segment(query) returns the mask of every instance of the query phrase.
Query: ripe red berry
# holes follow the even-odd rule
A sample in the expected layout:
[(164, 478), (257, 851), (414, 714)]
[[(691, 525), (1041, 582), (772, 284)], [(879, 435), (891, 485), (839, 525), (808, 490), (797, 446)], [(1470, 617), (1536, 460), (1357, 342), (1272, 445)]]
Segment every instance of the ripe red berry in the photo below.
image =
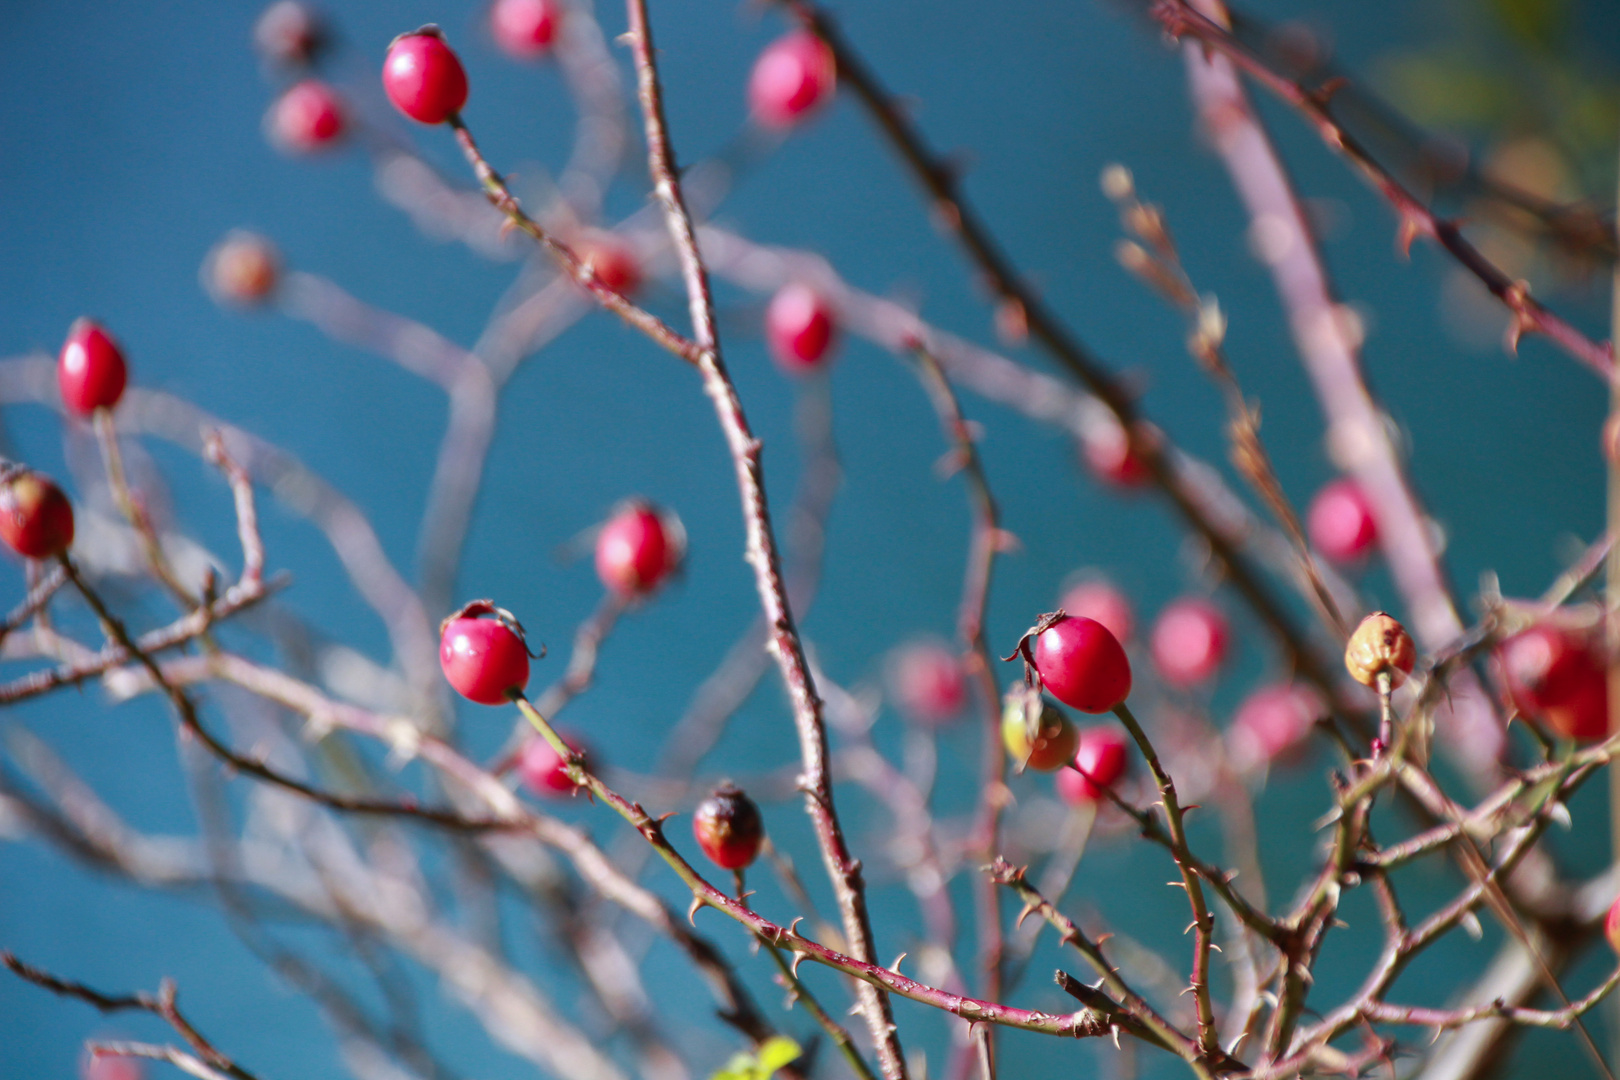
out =
[(145, 1070), (138, 1058), (109, 1054), (96, 1054), (85, 1057), (81, 1074), (83, 1080), (144, 1080)]
[(1206, 681), (1214, 675), (1225, 657), (1228, 644), (1228, 625), (1224, 615), (1215, 605), (1201, 598), (1191, 597), (1177, 600), (1162, 611), (1152, 630), (1151, 651), (1155, 665), (1165, 682), (1175, 687), (1190, 687)]
[(1059, 607), (1071, 616), (1088, 618), (1100, 623), (1109, 630), (1120, 643), (1130, 640), (1134, 631), (1134, 618), (1129, 602), (1123, 594), (1108, 582), (1099, 578), (1079, 582), (1062, 595)]
[(441, 623), (440, 665), (448, 681), (462, 695), (477, 703), (495, 705), (507, 703), (515, 692), (521, 692), (526, 686), (529, 674), (529, 655), (520, 626), (511, 615), (486, 599), (469, 603)]
[(967, 689), (961, 665), (955, 652), (941, 644), (930, 642), (918, 642), (897, 649), (891, 660), (888, 680), (898, 707), (909, 719), (929, 725), (942, 723), (958, 715), (966, 701)]
[(1032, 651), (1034, 664), (1043, 684), (1058, 700), (1087, 713), (1107, 713), (1125, 700), (1131, 690), (1132, 676), (1128, 658), (1117, 640), (1102, 624), (1089, 618), (1064, 616), (1036, 635)]
[(784, 286), (774, 295), (766, 311), (765, 326), (767, 345), (778, 366), (789, 373), (799, 374), (815, 369), (827, 356), (837, 335), (832, 309), (821, 296), (805, 284), (795, 282)]
[(653, 592), (679, 565), (684, 552), (684, 535), (677, 519), (644, 502), (632, 501), (614, 515), (603, 527), (597, 539), (595, 558), (598, 575), (605, 586), (621, 596), (641, 596)]
[(395, 39), (388, 50), (383, 69), (382, 79), (388, 99), (405, 115), (424, 124), (439, 124), (461, 111), (468, 97), (468, 81), (460, 60), (446, 43), (437, 27), (429, 26)]
[[(1062, 710), (1043, 699), (1031, 697), (1021, 685), (1008, 693), (1002, 723), (1003, 744), (1017, 766), (1045, 772), (1059, 769), (1073, 759), (1077, 746), (1077, 730)], [(1031, 708), (1040, 710), (1032, 722), (1028, 712)]]
[(318, 17), (305, 5), (294, 0), (278, 0), (264, 10), (254, 27), (254, 45), (263, 58), (273, 64), (290, 68), (307, 67), (325, 44), (325, 31)]
[[(520, 751), (516, 766), (520, 780), (536, 795), (546, 797), (573, 793), (577, 787), (567, 771), (567, 761), (543, 738), (535, 734), (525, 742)], [(565, 734), (564, 742), (583, 756), (590, 757), (579, 740)]]
[(1583, 740), (1598, 739), (1610, 733), (1606, 667), (1595, 640), (1578, 632), (1540, 623), (1502, 643), (1501, 658), (1513, 704), (1523, 712), (1540, 718), (1561, 736)]
[(82, 416), (88, 416), (98, 408), (116, 406), (127, 383), (127, 365), (122, 352), (112, 337), (98, 324), (82, 316), (73, 323), (59, 355), (58, 381), (62, 399), (68, 410)]
[(642, 282), (642, 272), (639, 257), (627, 241), (610, 232), (592, 230), (579, 236), (572, 245), (577, 257), (592, 270), (599, 281), (608, 288), (628, 298), (636, 293)]
[(1145, 463), (1133, 448), (1125, 429), (1111, 414), (1100, 414), (1083, 428), (1081, 439), (1081, 452), (1084, 462), (1095, 476), (1114, 486), (1124, 488), (1140, 487), (1150, 479), (1150, 473)]
[(202, 278), (207, 291), (217, 302), (247, 306), (261, 303), (275, 290), (279, 275), (279, 258), (273, 245), (263, 237), (246, 231), (233, 231), (210, 252), (204, 264)]
[(562, 10), (557, 0), (496, 0), (490, 11), (491, 32), (498, 46), (511, 57), (522, 60), (536, 58), (548, 52), (554, 43), (562, 15)]
[(1335, 562), (1350, 563), (1357, 561), (1368, 553), (1377, 539), (1377, 528), (1371, 505), (1358, 485), (1349, 479), (1341, 479), (1332, 482), (1322, 488), (1312, 501), (1307, 513), (1307, 531), (1313, 545), (1324, 555)]
[(58, 487), (47, 477), (23, 468), (10, 467), (0, 480), (0, 539), (20, 555), (36, 559), (45, 559), (67, 551), (74, 537), (74, 518), (71, 503)]
[(819, 37), (808, 31), (795, 31), (774, 41), (761, 53), (752, 70), (747, 93), (751, 113), (759, 123), (771, 128), (784, 128), (799, 122), (831, 99), (836, 88), (836, 61), (830, 49)]
[(706, 856), (723, 869), (738, 870), (745, 868), (754, 861), (764, 837), (763, 822), (757, 806), (743, 791), (726, 782), (696, 807), (693, 822), (694, 835)]
[(289, 88), (272, 105), (266, 117), (266, 129), (272, 142), (287, 153), (305, 154), (330, 149), (344, 137), (347, 125), (344, 106), (337, 92), (326, 83), (313, 79), (307, 79)]
[(1620, 898), (1617, 898), (1610, 908), (1606, 917), (1604, 927), (1605, 937), (1613, 949), (1620, 953)]
[(1268, 763), (1291, 750), (1308, 736), (1317, 720), (1324, 715), (1325, 707), (1320, 696), (1308, 687), (1290, 683), (1282, 683), (1265, 687), (1253, 693), (1239, 706), (1228, 734), (1232, 758), (1240, 768), (1249, 769)]
[(1061, 799), (1072, 805), (1102, 802), (1105, 797), (1105, 790), (1117, 783), (1125, 773), (1127, 762), (1126, 736), (1114, 726), (1099, 725), (1080, 729), (1073, 767), (1060, 769), (1054, 774), (1054, 785)]

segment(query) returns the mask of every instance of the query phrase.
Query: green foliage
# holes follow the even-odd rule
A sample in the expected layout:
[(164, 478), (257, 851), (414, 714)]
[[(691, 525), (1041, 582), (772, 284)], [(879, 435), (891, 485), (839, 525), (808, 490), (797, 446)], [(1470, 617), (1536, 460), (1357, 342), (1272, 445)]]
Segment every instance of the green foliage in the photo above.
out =
[(784, 1036), (773, 1036), (760, 1046), (757, 1053), (739, 1052), (732, 1057), (725, 1067), (713, 1074), (709, 1080), (770, 1080), (776, 1071), (797, 1059), (801, 1053), (801, 1048), (795, 1041)]

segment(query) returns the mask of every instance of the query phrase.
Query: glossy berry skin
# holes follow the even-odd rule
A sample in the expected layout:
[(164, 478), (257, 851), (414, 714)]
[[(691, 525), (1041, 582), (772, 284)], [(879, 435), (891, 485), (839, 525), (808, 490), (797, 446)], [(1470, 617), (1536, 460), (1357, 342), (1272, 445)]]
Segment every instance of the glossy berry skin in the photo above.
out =
[(413, 120), (430, 125), (442, 123), (460, 112), (468, 98), (468, 81), (460, 60), (435, 28), (426, 29), (399, 37), (391, 45), (384, 63), (382, 79), (386, 94), (395, 107)]
[(747, 91), (750, 110), (756, 121), (768, 128), (785, 128), (800, 122), (831, 99), (836, 89), (836, 62), (831, 51), (822, 40), (809, 31), (796, 31), (774, 41), (761, 53), (752, 70)]
[(761, 846), (764, 836), (763, 822), (757, 806), (743, 791), (728, 783), (717, 789), (696, 808), (693, 820), (694, 835), (705, 855), (719, 867), (729, 870), (742, 870), (753, 862)]
[(1071, 805), (1094, 804), (1106, 800), (1106, 790), (1114, 786), (1125, 774), (1127, 763), (1127, 749), (1126, 736), (1114, 726), (1100, 725), (1080, 729), (1072, 768), (1059, 769), (1054, 775), (1054, 786), (1060, 798)]
[(836, 335), (835, 321), (830, 305), (809, 286), (795, 282), (784, 286), (773, 296), (765, 315), (765, 336), (771, 355), (781, 369), (792, 374), (802, 374), (820, 367), (829, 354)]
[(1081, 455), (1088, 469), (1097, 477), (1112, 486), (1126, 489), (1137, 488), (1146, 484), (1151, 475), (1146, 465), (1134, 450), (1123, 426), (1111, 416), (1097, 420), (1087, 425), (1081, 436)]
[(1611, 906), (1605, 919), (1604, 928), (1605, 937), (1613, 949), (1620, 953), (1620, 897)]
[(1044, 686), (1060, 701), (1086, 713), (1107, 713), (1128, 697), (1132, 683), (1131, 667), (1125, 653), (1116, 638), (1100, 623), (1089, 618), (1065, 616), (1035, 636), (1032, 651), (1034, 663)]
[(1215, 605), (1201, 598), (1189, 597), (1174, 602), (1161, 613), (1153, 628), (1151, 639), (1151, 651), (1154, 663), (1165, 682), (1173, 687), (1188, 688), (1205, 682), (1215, 675), (1227, 653), (1229, 634), (1226, 618)]
[(521, 60), (535, 59), (549, 52), (554, 43), (563, 14), (556, 0), (496, 0), (490, 11), (490, 28), (496, 44), (511, 57)]
[(1319, 696), (1309, 688), (1291, 683), (1281, 683), (1265, 687), (1251, 694), (1238, 708), (1229, 731), (1228, 740), (1234, 761), (1242, 768), (1251, 768), (1266, 764), (1286, 754), (1308, 737), (1317, 719), (1323, 715), (1324, 706)]
[(611, 233), (598, 231), (585, 234), (573, 243), (574, 251), (580, 261), (590, 268), (601, 283), (611, 290), (627, 297), (634, 295), (642, 285), (642, 271), (638, 256), (626, 241)]
[(603, 527), (597, 539), (595, 560), (598, 576), (606, 587), (622, 597), (642, 596), (653, 592), (679, 564), (682, 553), (680, 541), (662, 515), (649, 504), (636, 502), (628, 505), (612, 517)]
[(81, 416), (89, 416), (98, 408), (112, 408), (119, 402), (127, 383), (127, 365), (120, 347), (99, 324), (87, 318), (80, 318), (73, 323), (59, 355), (57, 374), (62, 399), (69, 411)]
[[(519, 753), (516, 769), (523, 784), (534, 794), (544, 797), (572, 794), (577, 787), (567, 771), (567, 761), (542, 737), (534, 735), (525, 742)], [(565, 736), (564, 741), (578, 752), (585, 754), (576, 738)]]
[(273, 143), (288, 153), (307, 154), (329, 149), (338, 144), (344, 136), (347, 126), (344, 107), (338, 93), (326, 83), (313, 79), (307, 79), (289, 88), (272, 106), (266, 119), (267, 129)]
[(1350, 479), (1340, 479), (1332, 482), (1322, 488), (1312, 501), (1307, 513), (1307, 532), (1312, 544), (1329, 559), (1339, 563), (1354, 563), (1365, 557), (1378, 539), (1377, 527), (1370, 503), (1358, 485)]
[(485, 705), (500, 705), (510, 701), (513, 694), (525, 689), (529, 675), (529, 655), (523, 638), (505, 619), (497, 617), (499, 611), (488, 601), (475, 601), (441, 624), (440, 666), (452, 687), (469, 700)]
[(1009, 698), (1003, 715), (1002, 732), (1004, 746), (1015, 764), (1025, 768), (1046, 772), (1061, 768), (1073, 759), (1077, 746), (1077, 732), (1073, 723), (1057, 708), (1044, 701), (1039, 702), (1040, 713), (1032, 740), (1025, 710), (1027, 706), (1020, 692), (1015, 691)]
[(1134, 616), (1128, 599), (1114, 586), (1103, 580), (1088, 580), (1075, 585), (1062, 595), (1059, 607), (1071, 616), (1088, 618), (1100, 623), (1121, 643), (1129, 641), (1134, 633)]
[(1607, 679), (1604, 662), (1594, 641), (1581, 634), (1547, 624), (1538, 624), (1502, 643), (1501, 658), (1511, 699), (1518, 709), (1542, 720), (1559, 735), (1580, 740), (1604, 738), (1609, 732)]
[(74, 517), (71, 502), (49, 478), (25, 469), (15, 470), (0, 483), (0, 539), (15, 552), (29, 558), (46, 559), (67, 551), (74, 536)]
[(937, 643), (921, 642), (901, 647), (892, 658), (888, 678), (898, 707), (907, 718), (928, 725), (941, 724), (959, 715), (967, 699), (967, 687), (959, 659), (951, 649)]
[(280, 275), (279, 258), (275, 248), (267, 239), (252, 233), (238, 231), (230, 234), (211, 251), (204, 266), (203, 281), (210, 294), (221, 303), (249, 306), (264, 302), (274, 291)]

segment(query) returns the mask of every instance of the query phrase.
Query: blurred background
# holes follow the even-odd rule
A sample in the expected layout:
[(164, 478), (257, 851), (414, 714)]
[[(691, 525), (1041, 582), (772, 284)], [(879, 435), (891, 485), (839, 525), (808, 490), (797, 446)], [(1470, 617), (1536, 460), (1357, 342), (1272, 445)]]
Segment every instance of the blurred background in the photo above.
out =
[[(493, 45), (482, 4), (323, 4), (333, 44), (320, 69), (351, 110), (351, 137), (317, 154), (278, 151), (262, 120), (288, 79), (254, 55), (255, 3), (132, 5), (9, 0), (0, 54), (0, 357), (53, 356), (74, 317), (92, 314), (122, 341), (136, 385), (168, 392), (291, 453), (365, 512), (391, 562), (412, 581), (447, 402), (441, 389), (306, 317), (332, 287), (472, 348), (530, 254), (474, 213), (459, 243), (384, 160), (405, 145), (461, 190), (471, 183), (448, 130), (408, 124), (384, 100), (377, 74), (390, 38), (429, 20), (442, 26), (470, 72), (467, 124), (524, 198), (543, 205), (572, 148), (577, 114), (557, 63), (512, 61)], [(848, 36), (934, 144), (965, 164), (965, 191), (1026, 275), (1183, 448), (1229, 472), (1220, 394), (1185, 354), (1183, 318), (1113, 261), (1119, 219), (1097, 185), (1106, 164), (1128, 165), (1144, 198), (1162, 205), (1193, 281), (1229, 314), (1229, 352), (1288, 494), (1301, 506), (1332, 474), (1316, 405), (1228, 176), (1197, 135), (1181, 57), (1138, 6), (1117, 1), (894, 2), (835, 9)], [(757, 613), (731, 465), (694, 373), (611, 317), (591, 311), (521, 362), (502, 394), (488, 466), (449, 602), (491, 595), (552, 650), (533, 686), (560, 675), (575, 628), (599, 603), (588, 532), (625, 496), (645, 495), (681, 515), (690, 547), (683, 578), (621, 621), (602, 651), (595, 684), (565, 715), (630, 789), (658, 771), (663, 736)], [(1535, 596), (1604, 525), (1603, 385), (1540, 339), (1505, 351), (1506, 313), (1432, 245), (1397, 256), (1394, 217), (1299, 117), (1255, 95), (1316, 219), (1339, 290), (1364, 325), (1366, 377), (1397, 424), (1415, 485), (1444, 535), (1450, 580), (1465, 599), (1492, 573), (1506, 595)], [(1613, 239), (1560, 244), (1506, 209), (1481, 177), (1613, 217), (1620, 8), (1594, 0), (1249, 0), (1245, 32), (1303, 71), (1342, 71), (1434, 138), (1357, 99), (1371, 142), (1403, 167), (1428, 167), (1442, 207), (1465, 216), (1483, 249), (1591, 336), (1606, 337)], [(843, 479), (827, 518), (825, 566), (803, 629), (818, 661), (837, 684), (875, 701), (891, 649), (912, 637), (951, 638), (970, 521), (960, 480), (940, 478), (938, 422), (909, 362), (850, 336), (823, 384), (786, 378), (769, 360), (759, 328), (765, 297), (729, 284), (720, 290), (722, 343), (764, 453), (780, 526), (802, 476), (796, 421), (826, 395)], [(673, 140), (682, 162), (726, 161), (700, 174), (713, 221), (754, 241), (821, 254), (851, 286), (895, 300), (940, 327), (1047, 370), (1039, 351), (1001, 342), (974, 272), (932, 225), (909, 177), (849, 94), (779, 144), (750, 132), (743, 90), (755, 55), (788, 26), (778, 12), (726, 0), (651, 4)], [(204, 886), (148, 891), (97, 871), (0, 814), (0, 948), (111, 992), (177, 981), (194, 1023), (262, 1078), (349, 1075), (321, 1009), (258, 960)], [(987, 627), (1001, 654), (1080, 570), (1103, 572), (1129, 596), (1141, 625), (1177, 594), (1209, 588), (1200, 552), (1160, 497), (1115, 490), (1087, 475), (1067, 434), (968, 393), (989, 479), (1020, 550), (998, 563)], [(168, 714), (150, 697), (117, 705), (95, 683), (8, 709), (2, 723), (40, 738), (134, 828), (156, 836), (195, 836), (199, 813)], [(319, 532), (261, 491), (269, 569), (290, 575), (274, 605), (381, 665), (390, 659), (388, 629), (362, 602)], [(1180, 960), (1186, 901), (1162, 885), (1169, 862), (1116, 827), (1085, 851), (1071, 906)], [(73, 1077), (88, 1037), (163, 1037), (142, 1018), (106, 1017), (8, 978), (0, 979), (0, 1077)], [(1269, 888), (1285, 901), (1315, 856), (1307, 824), (1326, 807), (1323, 754), (1274, 773), (1260, 805)], [(218, 306), (198, 281), (208, 250), (238, 227), (273, 239), (306, 300), (250, 311)], [(190, 453), (149, 440), (136, 475), (161, 475), (175, 526), (234, 568), (235, 527), (226, 486)], [(396, 960), (434, 1052), (463, 1077), (531, 1075), (419, 966)], [(770, 672), (738, 712), (699, 775), (777, 776), (798, 758), (780, 682)], [(99, 463), (85, 429), (15, 395), (3, 413), (3, 449), (90, 500)], [(654, 942), (646, 982), (695, 1075), (708, 1076), (736, 1047), (678, 954)], [(1235, 656), (1206, 702), (1218, 721), (1279, 665), (1278, 653), (1236, 598), (1215, 592), (1234, 625)], [(1401, 1000), (1440, 1001), (1491, 959), (1501, 935), (1488, 925), (1484, 941), (1447, 940), (1402, 980)], [(548, 930), (503, 895), (503, 932), (516, 963), (562, 1003), (580, 996)], [(1003, 1077), (1121, 1066), (1113, 1048), (1002, 1034)], [(381, 1010), (384, 1005), (340, 936), (292, 918), (269, 931)], [(972, 804), (980, 737), (966, 722), (940, 734), (938, 812), (962, 815)], [(869, 870), (881, 960), (911, 947), (913, 897), (874, 852)], [(1558, 843), (1571, 873), (1594, 874), (1607, 863), (1606, 801), (1593, 784)], [(824, 905), (830, 897), (798, 800), (785, 790), (765, 809), (772, 834)], [(809, 1038), (739, 931), (711, 913), (699, 917), (789, 1033)], [(1586, 1068), (1570, 1036), (1538, 1032), (1519, 1043), (1503, 1076), (1569, 1075)], [(602, 195), (603, 224), (640, 212), (647, 192), (639, 124), (632, 115), (623, 169)], [(1349, 934), (1325, 957), (1311, 1000), (1325, 1010), (1360, 980), (1368, 956)], [(857, 854), (885, 845), (887, 812), (849, 783), (838, 794)], [(938, 1014), (902, 1003), (902, 1032), (944, 1076), (950, 1033)], [(512, 728), (507, 712), (462, 704), (458, 737), (479, 757), (494, 753)], [(1059, 957), (1048, 941), (1009, 1000), (1034, 1009), (1067, 1008), (1047, 974)], [(643, 302), (684, 328), (679, 282), (655, 261)], [(1029, 828), (1060, 820), (1045, 777), (1014, 782)], [(161, 596), (108, 584), (140, 628), (167, 621)], [(625, 830), (582, 800), (556, 810), (610, 844)], [(623, 11), (608, 3), (595, 12), (627, 85)], [(896, 757), (907, 745), (899, 715), (883, 704), (872, 737)], [(1413, 881), (1417, 905), (1455, 885), (1454, 870), (1436, 865)], [(1401, 609), (1376, 561), (1360, 577), (1369, 604)], [(448, 905), (458, 864), (442, 852), (426, 864)], [(24, 595), (22, 567), (0, 566), (0, 607)], [(1608, 969), (1596, 955), (1567, 977), (1572, 996)], [(1175, 1075), (1175, 1063), (1144, 1050), (1139, 1075)], [(971, 892), (953, 885), (971, 955)], [(655, 866), (644, 880), (671, 898), (678, 882)], [(1371, 930), (1375, 915), (1360, 897), (1344, 917)], [(816, 971), (810, 984), (839, 1002), (838, 983)]]

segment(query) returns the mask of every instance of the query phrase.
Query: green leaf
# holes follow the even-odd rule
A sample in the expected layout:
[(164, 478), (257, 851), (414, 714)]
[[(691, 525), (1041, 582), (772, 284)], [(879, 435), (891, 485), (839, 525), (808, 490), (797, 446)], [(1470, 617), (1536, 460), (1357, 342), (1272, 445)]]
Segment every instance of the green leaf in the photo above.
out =
[(709, 1080), (770, 1080), (777, 1070), (797, 1059), (802, 1052), (800, 1047), (793, 1039), (782, 1036), (774, 1036), (761, 1045), (757, 1053), (741, 1052), (734, 1054), (725, 1067), (713, 1074)]

